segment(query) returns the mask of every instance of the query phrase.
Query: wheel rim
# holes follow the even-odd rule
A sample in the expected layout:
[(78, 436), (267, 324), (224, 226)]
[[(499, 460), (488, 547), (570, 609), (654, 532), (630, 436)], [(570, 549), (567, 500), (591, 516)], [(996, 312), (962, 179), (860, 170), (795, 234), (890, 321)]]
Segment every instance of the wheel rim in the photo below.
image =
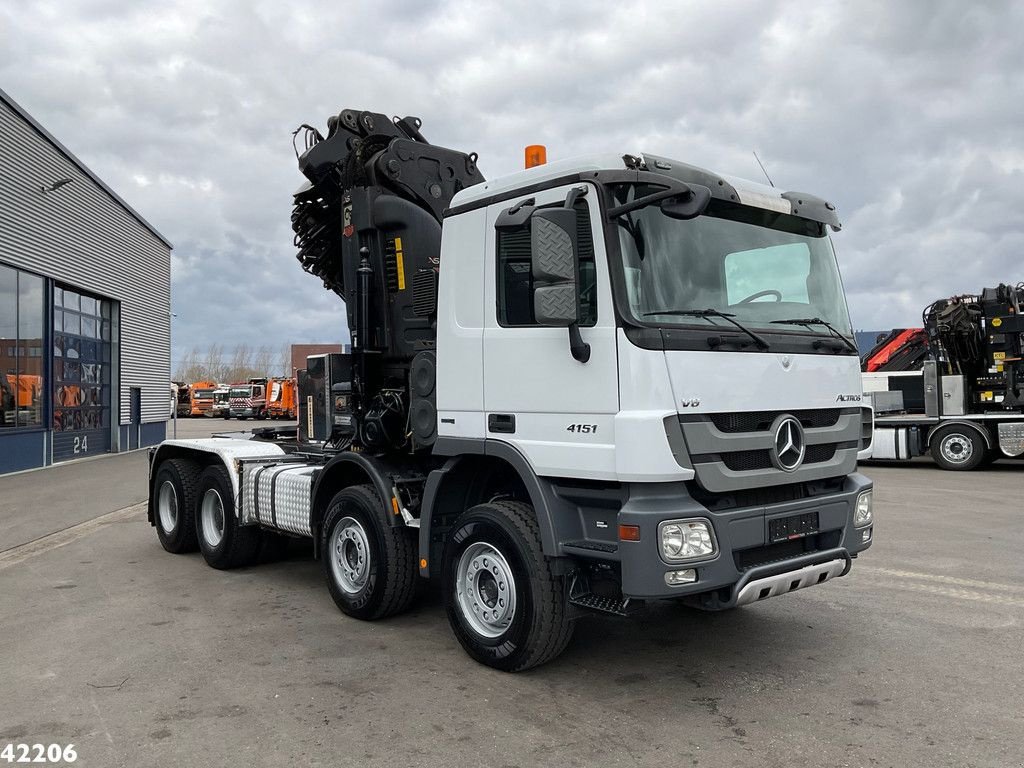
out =
[(974, 452), (973, 442), (967, 436), (960, 434), (951, 434), (944, 438), (940, 446), (943, 457), (952, 463), (959, 464), (963, 464), (970, 460)]
[(201, 526), (203, 539), (211, 547), (216, 547), (223, 538), (225, 526), (225, 513), (222, 498), (217, 490), (211, 488), (205, 492), (201, 506)]
[(371, 561), (368, 537), (360, 522), (350, 516), (341, 519), (335, 527), (331, 539), (331, 566), (336, 584), (347, 594), (356, 594), (364, 588), (369, 577)]
[(507, 631), (515, 616), (516, 606), (516, 588), (512, 570), (503, 554), (493, 546), (484, 542), (472, 543), (462, 554), (457, 567), (456, 580), (457, 598), (461, 613), (474, 631), (482, 636), (493, 639)]
[(160, 488), (158, 496), (158, 512), (161, 528), (167, 533), (173, 531), (177, 524), (178, 514), (178, 504), (176, 491), (172, 482), (168, 480), (163, 482)]

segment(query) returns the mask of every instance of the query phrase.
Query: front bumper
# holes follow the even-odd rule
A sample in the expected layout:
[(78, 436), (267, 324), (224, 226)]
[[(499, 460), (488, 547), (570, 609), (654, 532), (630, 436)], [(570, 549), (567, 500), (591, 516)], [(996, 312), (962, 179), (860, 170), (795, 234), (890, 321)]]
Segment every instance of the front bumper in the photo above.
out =
[[(869, 480), (858, 473), (843, 478), (841, 490), (792, 501), (718, 511), (709, 509), (691, 496), (684, 483), (631, 485), (629, 498), (618, 514), (619, 525), (634, 525), (640, 528), (640, 541), (618, 541), (617, 553), (621, 568), (621, 588), (624, 597), (647, 599), (700, 596), (697, 602), (708, 608), (727, 608), (823, 582), (846, 574), (853, 558), (872, 544), (872, 526), (854, 528), (853, 515), (858, 495), (873, 486)], [(660, 554), (658, 526), (664, 520), (702, 517), (712, 523), (718, 546), (717, 554), (705, 560), (680, 563), (667, 563)], [(771, 521), (814, 512), (818, 517), (817, 531), (802, 538), (773, 542), (770, 536)], [(696, 572), (697, 582), (673, 586), (666, 584), (667, 572), (693, 568)]]

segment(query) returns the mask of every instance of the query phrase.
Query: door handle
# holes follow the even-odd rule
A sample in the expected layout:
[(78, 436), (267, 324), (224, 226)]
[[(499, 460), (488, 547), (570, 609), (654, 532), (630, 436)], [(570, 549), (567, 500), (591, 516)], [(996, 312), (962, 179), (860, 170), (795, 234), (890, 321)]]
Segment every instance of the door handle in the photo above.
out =
[(490, 414), (488, 417), (488, 431), (494, 433), (501, 433), (510, 434), (515, 433), (516, 429), (515, 422), (515, 416), (510, 414)]

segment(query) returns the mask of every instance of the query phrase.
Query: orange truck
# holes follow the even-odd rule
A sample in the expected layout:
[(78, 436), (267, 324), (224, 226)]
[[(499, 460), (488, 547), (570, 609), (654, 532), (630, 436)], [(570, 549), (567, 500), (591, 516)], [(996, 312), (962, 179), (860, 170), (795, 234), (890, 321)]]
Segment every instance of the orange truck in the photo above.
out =
[(214, 392), (218, 386), (217, 382), (209, 381), (199, 381), (191, 384), (189, 389), (190, 405), (189, 415), (194, 417), (197, 416), (205, 416), (212, 409), (214, 402)]
[(268, 394), (266, 404), (267, 415), (271, 418), (286, 419), (297, 419), (297, 404), (298, 396), (296, 378), (275, 378), (268, 382)]

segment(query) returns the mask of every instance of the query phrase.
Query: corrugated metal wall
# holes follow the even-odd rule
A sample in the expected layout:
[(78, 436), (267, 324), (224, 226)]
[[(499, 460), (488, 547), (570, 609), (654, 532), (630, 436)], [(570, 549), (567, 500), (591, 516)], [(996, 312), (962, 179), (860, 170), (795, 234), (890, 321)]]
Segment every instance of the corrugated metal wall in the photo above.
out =
[[(119, 423), (129, 423), (129, 388), (141, 387), (143, 422), (167, 421), (169, 412), (170, 352), (170, 248), (0, 99), (0, 260), (120, 302), (121, 319), (119, 396), (112, 405), (119, 413)], [(65, 177), (74, 182), (44, 196), (39, 189)]]

